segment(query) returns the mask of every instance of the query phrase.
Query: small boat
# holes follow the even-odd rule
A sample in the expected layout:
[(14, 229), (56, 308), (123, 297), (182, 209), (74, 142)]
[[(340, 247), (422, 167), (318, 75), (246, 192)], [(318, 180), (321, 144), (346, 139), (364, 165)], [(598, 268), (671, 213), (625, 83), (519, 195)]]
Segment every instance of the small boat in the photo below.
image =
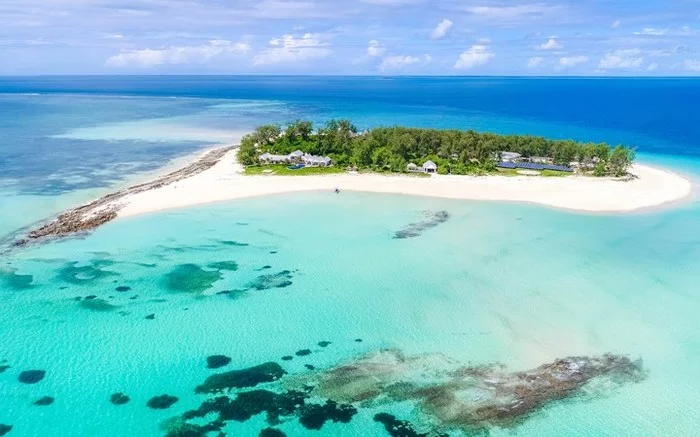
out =
[(336, 187), (335, 189), (334, 187), (334, 191), (336, 194), (340, 193), (340, 191), (338, 187)]

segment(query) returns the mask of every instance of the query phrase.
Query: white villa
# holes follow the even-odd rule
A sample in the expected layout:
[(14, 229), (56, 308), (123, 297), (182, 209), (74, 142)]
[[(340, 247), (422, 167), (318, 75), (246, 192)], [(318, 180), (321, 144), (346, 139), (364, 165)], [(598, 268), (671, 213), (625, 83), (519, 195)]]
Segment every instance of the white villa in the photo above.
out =
[(514, 162), (522, 157), (521, 153), (503, 151), (501, 152), (500, 153), (500, 161), (503, 162)]
[(407, 172), (430, 173), (437, 173), (437, 165), (432, 161), (429, 160), (424, 163), (422, 167), (420, 167), (413, 163), (409, 163), (407, 166)]
[(265, 153), (259, 156), (259, 161), (264, 164), (275, 164), (298, 163), (302, 163), (307, 166), (320, 167), (324, 167), (332, 165), (332, 160), (328, 157), (316, 156), (305, 153), (299, 150), (297, 150), (287, 155), (280, 155)]

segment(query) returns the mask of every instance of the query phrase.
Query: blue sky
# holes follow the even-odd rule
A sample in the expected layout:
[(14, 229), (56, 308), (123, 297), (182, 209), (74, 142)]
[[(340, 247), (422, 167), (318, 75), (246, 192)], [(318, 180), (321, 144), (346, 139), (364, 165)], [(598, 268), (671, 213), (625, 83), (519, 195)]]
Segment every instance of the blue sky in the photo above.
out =
[(700, 75), (700, 0), (582, 0), (578, 1), (410, 0), (110, 0), (0, 0), (0, 74), (254, 74), (559, 75), (620, 75), (667, 76)]

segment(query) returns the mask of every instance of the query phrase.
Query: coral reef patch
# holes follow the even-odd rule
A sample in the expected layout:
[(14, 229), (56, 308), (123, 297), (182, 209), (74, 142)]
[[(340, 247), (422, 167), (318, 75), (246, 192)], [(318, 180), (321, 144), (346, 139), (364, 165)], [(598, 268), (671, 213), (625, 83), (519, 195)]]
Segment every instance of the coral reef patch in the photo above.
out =
[(424, 220), (408, 224), (407, 226), (400, 230), (395, 232), (393, 239), (405, 239), (418, 237), (424, 232), (441, 224), (449, 220), (449, 212), (442, 210), (440, 211), (428, 211), (424, 212)]

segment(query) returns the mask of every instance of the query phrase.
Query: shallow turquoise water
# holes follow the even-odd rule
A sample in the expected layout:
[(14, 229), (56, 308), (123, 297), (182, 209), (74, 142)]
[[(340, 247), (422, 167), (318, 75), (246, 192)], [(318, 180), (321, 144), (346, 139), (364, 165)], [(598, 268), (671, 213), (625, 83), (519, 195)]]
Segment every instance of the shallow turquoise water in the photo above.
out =
[[(12, 367), (0, 376), (4, 394), (0, 422), (15, 425), (11, 435), (132, 436), (159, 435), (159, 423), (198, 405), (203, 398), (192, 390), (207, 377), (206, 356), (221, 353), (234, 358), (228, 370), (278, 360), (291, 375), (307, 373), (304, 363), (324, 369), (381, 348), (398, 348), (412, 355), (439, 353), (471, 365), (498, 362), (520, 371), (566, 356), (618, 353), (642, 359), (650, 377), (643, 382), (605, 390), (588, 400), (567, 400), (550, 405), (512, 430), (492, 429), (492, 435), (552, 436), (571, 435), (690, 435), (700, 419), (692, 406), (700, 401), (697, 331), (699, 235), (686, 233), (698, 211), (695, 204), (664, 212), (614, 216), (579, 215), (532, 206), (464, 202), (378, 195), (316, 193), (245, 200), (112, 222), (87, 238), (52, 244), (15, 254), (3, 267), (32, 277), (31, 285), (1, 282), (5, 308), (0, 317), (4, 340), (0, 354)], [(168, 290), (167, 274), (183, 263), (205, 267), (219, 261), (236, 261), (238, 271), (221, 271), (221, 278), (201, 293)], [(383, 435), (382, 428), (370, 419), (378, 411), (396, 412), (398, 417), (422, 423), (420, 415), (408, 405), (361, 409), (350, 424), (326, 424), (316, 435)], [(413, 239), (392, 240), (393, 233), (419, 218), (422, 211), (448, 210), (451, 219)], [(246, 288), (267, 264), (270, 272), (291, 271), (291, 286), (250, 291), (233, 298), (215, 292)], [(230, 435), (255, 435), (265, 425), (261, 416), (226, 428)], [(165, 393), (181, 398), (169, 411), (149, 410), (144, 403), (153, 396)], [(84, 308), (74, 297), (94, 295), (118, 307), (103, 312)], [(19, 370), (46, 369), (46, 379), (34, 386), (17, 383)], [(278, 427), (290, 436), (310, 433), (292, 419)], [(131, 396), (131, 402), (118, 408), (108, 401), (110, 394), (121, 391)], [(313, 354), (282, 363), (280, 357), (309, 347)], [(57, 398), (51, 407), (33, 407), (32, 402), (45, 394)], [(102, 272), (69, 269), (73, 260)], [(333, 342), (326, 349), (315, 346), (321, 339)], [(116, 285), (132, 287), (127, 293), (115, 292)]]
[[(320, 372), (386, 347), (428, 359), (437, 353), (463, 364), (503, 363), (510, 371), (531, 369), (560, 357), (614, 353), (642, 359), (648, 377), (640, 383), (607, 384), (595, 380), (577, 397), (549, 404), (513, 427), (489, 429), (492, 436), (683, 436), (696, 434), (700, 396), (700, 329), (697, 261), (700, 257), (700, 205), (695, 199), (670, 208), (625, 215), (577, 214), (528, 205), (467, 202), (381, 195), (311, 193), (237, 201), (116, 221), (89, 236), (3, 254), (0, 266), (0, 368), (11, 366), (0, 374), (0, 424), (14, 425), (8, 436), (163, 436), (161, 425), (204, 401), (193, 389), (212, 373), (276, 361), (289, 373), (280, 384), (313, 374), (306, 363)], [(0, 181), (0, 237), (102, 193), (164, 163), (217, 142), (229, 141), (258, 123), (309, 117), (318, 122), (332, 116), (352, 118), (361, 128), (391, 124), (513, 132), (629, 144), (639, 148), (641, 162), (669, 167), (696, 179), (700, 172), (697, 114), (691, 105), (700, 88), (698, 80), (543, 80), (491, 78), (260, 78), (41, 78), (0, 80)], [(326, 423), (320, 431), (308, 431), (293, 417), (278, 426), (288, 435), (350, 436), (387, 434), (372, 416), (387, 411), (425, 431), (435, 424), (410, 402), (373, 405), (361, 405), (350, 423)], [(424, 210), (449, 212), (449, 220), (411, 239), (392, 240), (393, 233), (424, 218)], [(228, 424), (227, 435), (254, 436), (267, 425), (262, 414), (248, 421)], [(290, 286), (256, 290), (257, 277), (288, 271)], [(159, 411), (145, 407), (149, 398), (163, 393), (181, 398), (170, 409)], [(47, 377), (33, 386), (18, 382), (20, 371), (44, 369)], [(207, 370), (206, 357), (225, 353), (233, 362), (218, 371)], [(132, 401), (117, 407), (108, 401), (112, 393), (125, 392)], [(42, 396), (56, 397), (52, 406), (31, 405)], [(308, 347), (313, 353), (302, 358), (293, 354)], [(428, 371), (415, 379), (429, 380), (435, 375)]]

